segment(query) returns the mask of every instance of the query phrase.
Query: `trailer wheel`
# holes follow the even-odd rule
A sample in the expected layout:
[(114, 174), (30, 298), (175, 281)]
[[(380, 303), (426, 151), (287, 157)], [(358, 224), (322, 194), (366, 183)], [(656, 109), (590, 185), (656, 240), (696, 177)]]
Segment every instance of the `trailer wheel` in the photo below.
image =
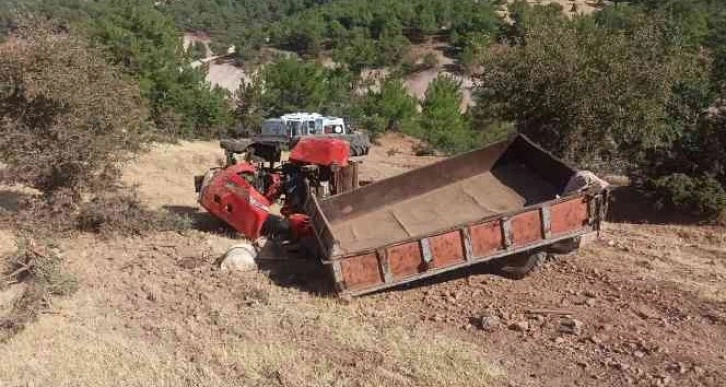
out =
[(562, 241), (553, 244), (548, 248), (549, 252), (553, 254), (564, 255), (569, 254), (577, 250), (580, 246), (581, 238), (578, 236)]
[(508, 278), (515, 279), (522, 279), (541, 268), (547, 260), (549, 256), (546, 251), (540, 250), (541, 251), (527, 252), (519, 254), (503, 259), (500, 267), (499, 268), (500, 274)]

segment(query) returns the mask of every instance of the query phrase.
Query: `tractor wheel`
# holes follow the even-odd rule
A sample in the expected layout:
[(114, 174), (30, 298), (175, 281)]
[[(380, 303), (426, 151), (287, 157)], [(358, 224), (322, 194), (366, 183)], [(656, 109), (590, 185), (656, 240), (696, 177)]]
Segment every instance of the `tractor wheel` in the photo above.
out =
[(350, 143), (351, 153), (352, 156), (362, 156), (366, 154), (366, 149), (370, 146), (368, 139), (359, 133), (357, 133), (354, 137), (350, 139)]
[(549, 257), (548, 252), (541, 250), (537, 251), (525, 252), (509, 257), (503, 258), (500, 264), (499, 269), (500, 274), (507, 278), (516, 279), (522, 279), (541, 268)]
[(351, 145), (351, 156), (358, 156), (362, 155), (362, 152), (359, 146), (357, 145)]

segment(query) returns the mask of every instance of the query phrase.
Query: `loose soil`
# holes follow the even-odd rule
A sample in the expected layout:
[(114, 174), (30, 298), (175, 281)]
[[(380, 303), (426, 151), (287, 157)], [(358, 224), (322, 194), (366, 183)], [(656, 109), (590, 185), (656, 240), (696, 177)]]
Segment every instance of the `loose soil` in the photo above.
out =
[[(278, 252), (279, 261), (266, 263), (263, 270), (252, 272), (221, 272), (213, 269), (213, 261), (238, 239), (219, 232), (197, 230), (104, 240), (86, 234), (59, 241), (68, 268), (79, 279), (80, 289), (72, 296), (55, 300), (50, 311), (0, 348), (0, 385), (30, 385), (381, 386), (620, 386), (726, 386), (726, 229), (717, 227), (608, 223), (597, 241), (568, 256), (559, 257), (525, 280), (515, 281), (499, 277), (484, 266), (345, 302), (330, 296), (327, 282), (315, 264)], [(199, 217), (191, 178), (223, 157), (216, 142), (158, 146), (127, 169), (126, 180), (139, 184), (140, 198), (154, 208), (172, 208)], [(383, 137), (362, 165), (364, 177), (379, 179), (438, 159), (413, 156), (412, 141), (400, 136)], [(0, 313), (19, 290), (14, 285), (0, 292)], [(11, 243), (10, 230), (0, 230), (2, 248)]]

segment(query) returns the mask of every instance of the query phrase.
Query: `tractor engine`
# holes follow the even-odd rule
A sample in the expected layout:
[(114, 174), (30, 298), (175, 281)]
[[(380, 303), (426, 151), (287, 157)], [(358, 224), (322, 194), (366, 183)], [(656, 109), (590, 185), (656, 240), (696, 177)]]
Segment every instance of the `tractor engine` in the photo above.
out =
[[(212, 169), (204, 176), (195, 177), (195, 184), (199, 197), (198, 202), (209, 212), (252, 240), (263, 236), (280, 241), (296, 241), (310, 234), (309, 220), (305, 211), (305, 205), (310, 195), (321, 197), (337, 194), (353, 188), (357, 185), (357, 165), (349, 161), (349, 144), (343, 140), (330, 138), (309, 137), (301, 139), (291, 151), (289, 161), (276, 166), (274, 160), (262, 160), (256, 163), (244, 162), (235, 163), (223, 168)], [(273, 213), (271, 207), (278, 201), (283, 202), (279, 215)]]

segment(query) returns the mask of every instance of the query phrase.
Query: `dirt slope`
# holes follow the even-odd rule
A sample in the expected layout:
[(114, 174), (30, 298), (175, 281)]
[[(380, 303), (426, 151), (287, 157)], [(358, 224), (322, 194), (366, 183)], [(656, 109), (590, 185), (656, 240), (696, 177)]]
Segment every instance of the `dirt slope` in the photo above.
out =
[[(726, 229), (688, 226), (608, 224), (600, 241), (571, 256), (561, 258), (526, 280), (513, 281), (488, 273), (486, 267), (357, 299), (347, 304), (326, 295), (326, 282), (315, 265), (299, 260), (267, 265), (260, 272), (224, 273), (212, 269), (212, 261), (237, 239), (209, 232), (166, 233), (107, 241), (87, 235), (61, 241), (70, 269), (77, 274), (81, 288), (74, 296), (54, 302), (51, 312), (0, 348), (0, 385), (47, 385), (376, 386), (605, 386), (634, 385), (726, 386)], [(157, 208), (172, 206), (196, 209), (191, 177), (217, 162), (222, 155), (215, 142), (159, 146), (127, 169), (125, 179), (139, 184), (141, 199)], [(363, 174), (376, 180), (437, 159), (412, 156), (412, 141), (400, 136), (384, 137), (363, 164)], [(12, 301), (12, 294), (0, 291), (0, 307)]]

